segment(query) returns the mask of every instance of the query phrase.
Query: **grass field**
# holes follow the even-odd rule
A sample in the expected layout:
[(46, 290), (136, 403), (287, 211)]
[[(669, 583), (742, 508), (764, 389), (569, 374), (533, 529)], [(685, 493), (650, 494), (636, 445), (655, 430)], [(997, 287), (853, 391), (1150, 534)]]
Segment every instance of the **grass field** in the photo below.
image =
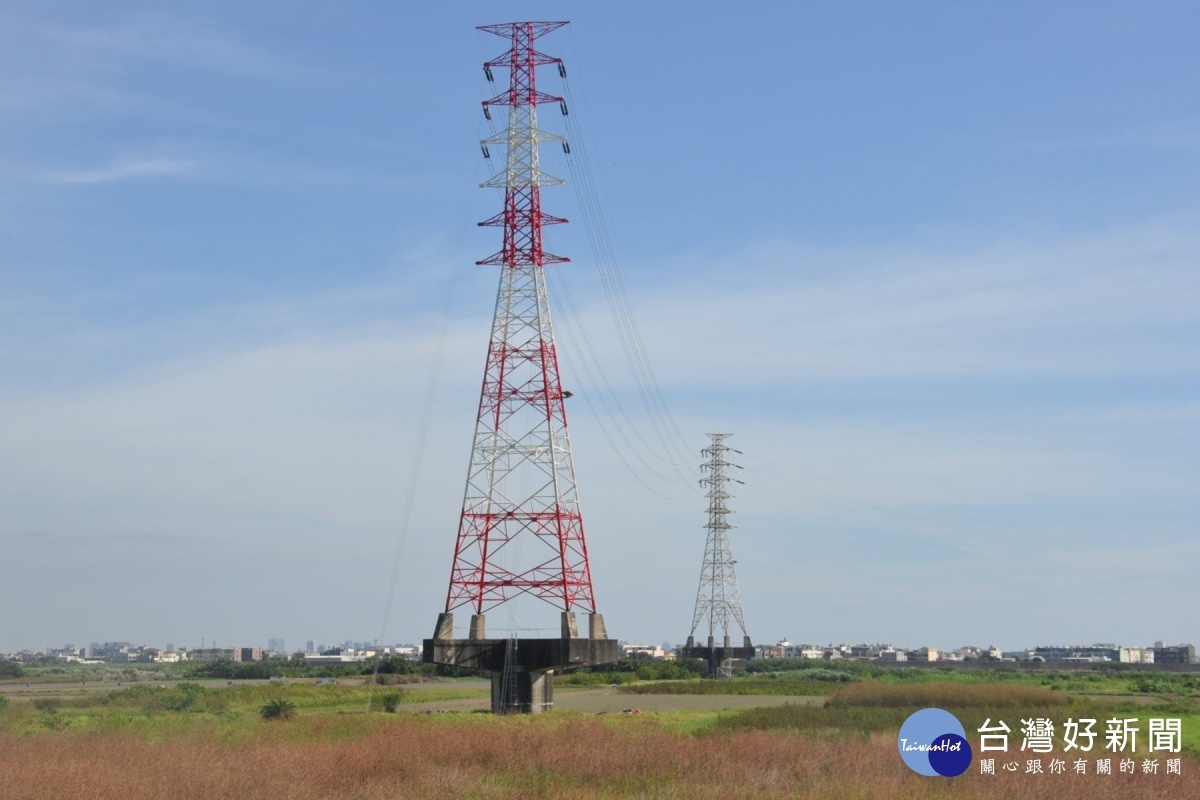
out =
[[(89, 686), (77, 694), (62, 694), (65, 687), (7, 682), (0, 689), (12, 701), (0, 707), (0, 797), (32, 800), (78, 796), (93, 798), (285, 798), (289, 800), (455, 796), (481, 798), (573, 797), (1072, 798), (1200, 797), (1200, 713), (1195, 696), (1175, 685), (1136, 699), (1102, 691), (1069, 692), (1029, 681), (930, 680), (890, 681), (867, 679), (824, 683), (826, 695), (787, 685), (777, 694), (761, 694), (761, 683), (789, 684), (793, 681), (746, 680), (746, 694), (734, 694), (738, 680), (720, 686), (692, 681), (653, 684), (659, 693), (623, 693), (611, 687), (558, 691), (554, 714), (500, 717), (477, 712), (487, 706), (487, 682), (475, 680), (373, 688), (355, 680), (324, 687), (307, 682), (180, 683)], [(1142, 731), (1151, 717), (1179, 717), (1185, 733), (1180, 775), (1167, 775), (1162, 752), (1156, 774), (1141, 773), (1146, 746), (1139, 747), (1136, 775), (979, 773), (978, 763), (957, 779), (927, 778), (910, 773), (896, 753), (896, 732), (911, 712), (927, 705), (950, 709), (963, 723), (971, 737), (985, 719), (1005, 718), (1014, 730), (1012, 757), (1021, 761), (1019, 726), (1021, 717), (1078, 718), (1137, 718)], [(258, 711), (270, 700), (287, 700), (297, 711), (292, 719), (267, 722)], [(380, 709), (379, 696), (399, 689), (399, 711), (432, 713), (386, 713)], [(1104, 756), (1102, 740), (1090, 758)], [(691, 694), (670, 686), (696, 686)], [(632, 705), (643, 713), (620, 713)]]

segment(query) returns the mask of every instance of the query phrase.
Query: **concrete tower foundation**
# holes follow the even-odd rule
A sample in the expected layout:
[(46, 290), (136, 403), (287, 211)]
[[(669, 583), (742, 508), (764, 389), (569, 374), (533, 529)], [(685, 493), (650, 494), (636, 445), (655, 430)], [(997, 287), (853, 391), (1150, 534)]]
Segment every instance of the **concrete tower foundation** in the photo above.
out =
[(491, 672), (491, 704), (493, 713), (541, 713), (553, 709), (553, 679), (555, 670), (612, 663), (618, 660), (618, 642), (607, 637), (602, 614), (588, 614), (588, 637), (579, 637), (576, 615), (572, 612), (562, 612), (562, 635), (558, 638), (487, 638), (484, 615), (472, 615), (468, 639), (455, 639), (453, 635), (453, 614), (447, 612), (439, 614), (434, 638), (423, 640), (423, 661), (433, 663)]

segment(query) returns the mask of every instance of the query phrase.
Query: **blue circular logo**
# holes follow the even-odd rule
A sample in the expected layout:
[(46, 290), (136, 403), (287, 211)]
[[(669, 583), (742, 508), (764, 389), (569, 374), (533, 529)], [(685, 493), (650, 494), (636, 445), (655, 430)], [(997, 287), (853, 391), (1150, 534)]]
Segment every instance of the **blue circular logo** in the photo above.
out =
[(901, 727), (898, 737), (898, 747), (902, 759), (909, 768), (921, 775), (952, 777), (962, 774), (969, 768), (972, 758), (972, 751), (963, 726), (955, 716), (944, 710), (935, 708), (925, 708), (910, 715)]

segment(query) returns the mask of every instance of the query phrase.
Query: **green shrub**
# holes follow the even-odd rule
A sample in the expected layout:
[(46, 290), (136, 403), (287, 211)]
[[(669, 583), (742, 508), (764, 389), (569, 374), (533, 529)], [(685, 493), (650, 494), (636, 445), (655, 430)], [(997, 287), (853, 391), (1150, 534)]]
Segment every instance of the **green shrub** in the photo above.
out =
[(196, 703), (197, 695), (191, 693), (171, 692), (164, 695), (160, 701), (162, 706), (165, 710), (178, 712), (187, 710), (193, 707)]
[(50, 713), (54, 711), (57, 704), (53, 700), (45, 698), (40, 698), (33, 700), (32, 704), (35, 709), (43, 712)]
[(820, 681), (832, 683), (846, 683), (858, 680), (858, 675), (847, 671), (819, 668), (763, 673), (763, 679), (779, 681)]
[(400, 656), (389, 656), (368, 662), (363, 666), (363, 674), (385, 674), (410, 675), (433, 674), (433, 665), (429, 665)]
[(296, 707), (293, 702), (285, 699), (275, 699), (269, 701), (260, 709), (260, 713), (263, 718), (267, 720), (284, 720), (292, 718), (296, 713)]
[(705, 679), (646, 683), (620, 687), (619, 692), (629, 694), (714, 695), (770, 695), (815, 696), (825, 695), (836, 689), (838, 685), (819, 681), (754, 679), (712, 680)]
[(49, 730), (61, 730), (70, 726), (71, 721), (55, 713), (51, 713), (41, 719), (41, 724)]
[(379, 703), (385, 711), (392, 713), (396, 712), (403, 699), (403, 694), (399, 691), (390, 691), (379, 696)]
[(111, 691), (104, 702), (109, 703), (115, 702), (128, 704), (149, 696), (156, 695), (163, 691), (160, 686), (144, 683), (115, 690)]
[(188, 682), (177, 684), (172, 690), (163, 692), (159, 700), (161, 707), (169, 711), (182, 711), (196, 709), (206, 694), (206, 690), (199, 684)]
[(792, 673), (816, 670), (855, 674), (861, 676), (870, 676), (883, 669), (864, 662), (844, 660), (829, 660), (794, 658), (780, 658), (778, 659), (757, 659), (748, 662), (737, 671), (746, 674), (775, 673)]
[(636, 680), (636, 675), (632, 673), (612, 672), (590, 672), (580, 671), (555, 678), (555, 685), (562, 686), (593, 687), (628, 684)]

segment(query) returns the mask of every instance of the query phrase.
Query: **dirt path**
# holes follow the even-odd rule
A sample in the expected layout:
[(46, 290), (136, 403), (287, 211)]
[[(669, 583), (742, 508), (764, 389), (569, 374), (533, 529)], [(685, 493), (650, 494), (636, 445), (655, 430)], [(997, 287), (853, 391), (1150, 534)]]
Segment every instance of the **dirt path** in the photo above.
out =
[[(788, 705), (824, 705), (825, 697), (797, 696), (730, 695), (681, 695), (621, 694), (610, 688), (601, 689), (559, 690), (555, 692), (555, 710), (585, 713), (622, 713), (627, 709), (636, 709), (642, 712), (666, 712), (684, 710), (702, 710), (707, 711)], [(423, 703), (408, 703), (401, 706), (401, 710), (417, 713), (459, 712), (483, 711), (490, 707), (490, 698), (482, 697), (477, 699), (468, 699)]]

